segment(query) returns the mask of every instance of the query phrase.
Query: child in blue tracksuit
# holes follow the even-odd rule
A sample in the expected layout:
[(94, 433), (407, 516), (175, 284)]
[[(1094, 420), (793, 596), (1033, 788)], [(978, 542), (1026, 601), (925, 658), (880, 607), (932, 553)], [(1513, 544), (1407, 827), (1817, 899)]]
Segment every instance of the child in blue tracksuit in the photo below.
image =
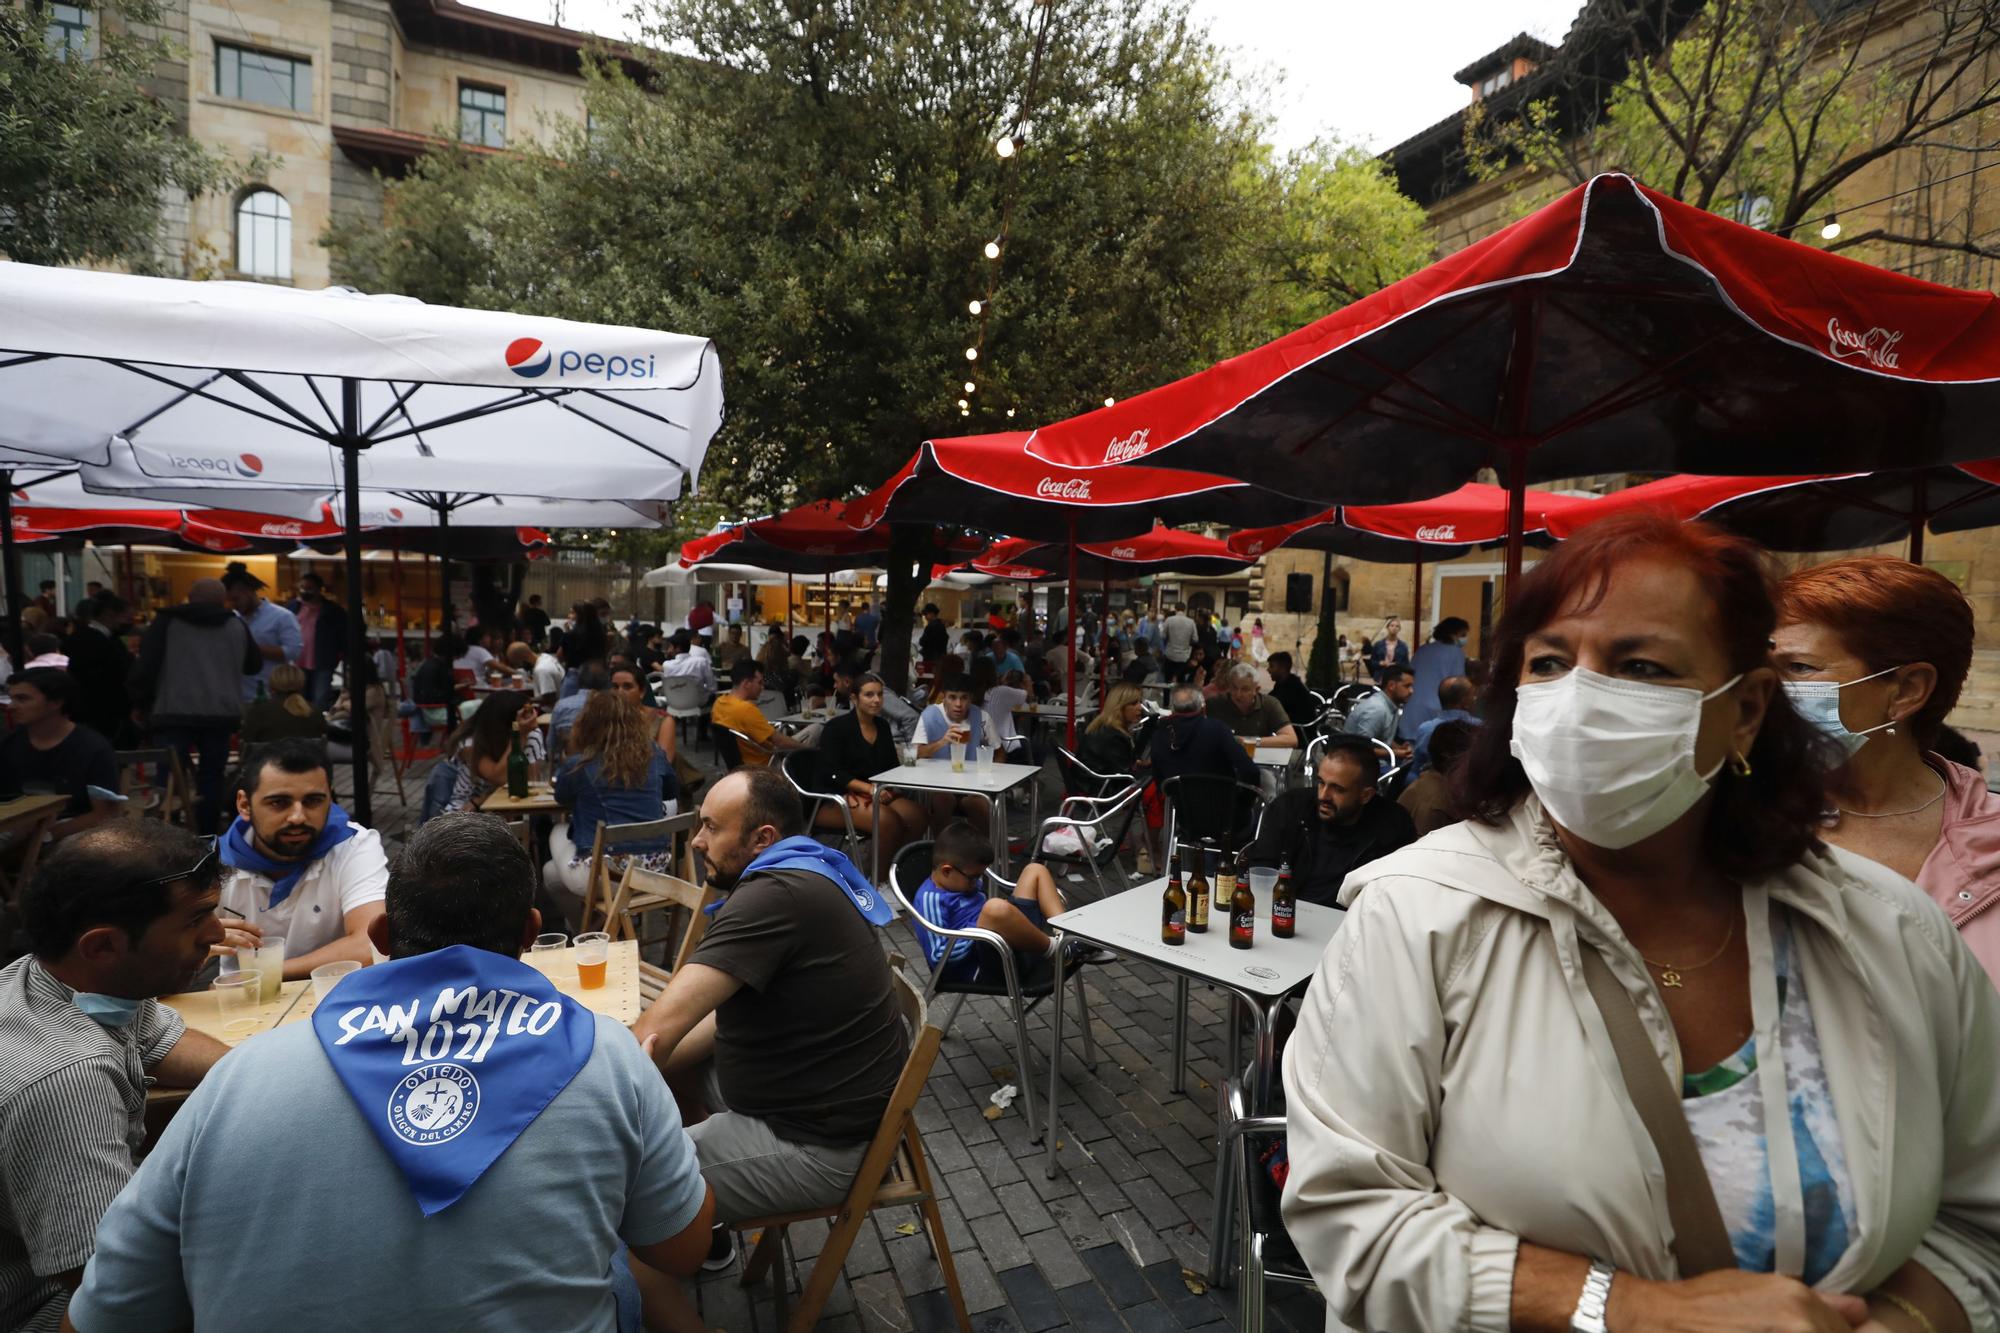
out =
[[(919, 887), (913, 899), (919, 917), (946, 929), (967, 929), (975, 926), (998, 933), (1015, 951), (1018, 975), (1046, 966), (1058, 946), (1048, 930), (1049, 918), (1066, 910), (1049, 869), (1037, 862), (1026, 866), (1012, 898), (987, 897), (983, 880), (993, 858), (989, 842), (970, 822), (960, 819), (947, 824), (934, 841), (932, 875)], [(1000, 984), (1004, 979), (1001, 961), (988, 942), (944, 937), (918, 923), (918, 933), (928, 961), (933, 968), (949, 955), (943, 979), (963, 983)], [(1091, 958), (1083, 949), (1073, 949), (1064, 966)]]

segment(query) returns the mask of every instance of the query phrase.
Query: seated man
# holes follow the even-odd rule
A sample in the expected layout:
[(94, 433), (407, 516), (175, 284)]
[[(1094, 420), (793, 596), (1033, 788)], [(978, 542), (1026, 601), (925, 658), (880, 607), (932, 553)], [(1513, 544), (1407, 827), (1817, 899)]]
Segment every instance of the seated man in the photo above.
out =
[(220, 936), (214, 851), (178, 827), (152, 820), (116, 820), (65, 842), (43, 861), (21, 904), (31, 953), (0, 969), (0, 1327), (54, 1331), (90, 1257), (100, 1217), (136, 1170), (135, 1157), (144, 1141), (147, 1086), (193, 1087), (228, 1048), (196, 1031), (154, 998), (188, 986)]
[(227, 938), (214, 952), (225, 956), (238, 947), (254, 947), (264, 935), (282, 936), (286, 942), (285, 980), (305, 980), (317, 966), (336, 961), (370, 962), (369, 928), (381, 914), (389, 873), (379, 833), (350, 822), (345, 810), (333, 801), (329, 768), (323, 747), (311, 740), (292, 738), (253, 748), (243, 764), (236, 800), (238, 816), (221, 841), (223, 907), (234, 915), (225, 923)]
[(1207, 702), (1206, 716), (1225, 724), (1235, 736), (1275, 746), (1297, 747), (1298, 735), (1284, 707), (1274, 697), (1260, 693), (1254, 668), (1240, 661), (1225, 668), (1220, 676), (1221, 692)]
[(1412, 749), (1412, 777), (1421, 776), (1431, 764), (1430, 749), (1437, 728), (1443, 724), (1456, 722), (1477, 728), (1481, 723), (1480, 717), (1470, 709), (1476, 698), (1471, 682), (1463, 676), (1446, 677), (1439, 685), (1438, 696), (1442, 711), (1422, 724), (1416, 731)]
[(1299, 900), (1334, 907), (1341, 882), (1354, 869), (1411, 843), (1417, 836), (1410, 814), (1395, 802), (1375, 799), (1380, 770), (1378, 752), (1366, 738), (1344, 735), (1332, 737), (1319, 758), (1312, 788), (1294, 788), (1281, 794), (1265, 814), (1260, 834), (1248, 853), (1252, 863), (1273, 868), (1289, 861)]
[(119, 808), (120, 777), (115, 752), (107, 739), (89, 727), (73, 722), (68, 714), (76, 685), (67, 671), (51, 667), (32, 667), (14, 676), (9, 684), (14, 727), (0, 742), (0, 793), (9, 798), (18, 795), (59, 795), (68, 798), (60, 817), (49, 829), (48, 838), (57, 842), (113, 818)]
[[(1049, 918), (1067, 910), (1051, 874), (1040, 862), (1026, 865), (1010, 899), (987, 897), (982, 880), (992, 862), (991, 842), (966, 820), (953, 820), (938, 833), (933, 849), (931, 874), (911, 897), (920, 917), (944, 929), (985, 928), (1003, 937), (1015, 952), (1018, 979), (1043, 970), (1056, 953), (1057, 942), (1047, 931)], [(942, 980), (964, 984), (1003, 984), (1005, 974), (1000, 960), (987, 942), (947, 938), (919, 925), (917, 930), (929, 964), (934, 970), (949, 954)], [(1065, 967), (1102, 957), (1079, 940), (1071, 940)]]
[(741, 763), (746, 767), (766, 767), (775, 752), (807, 748), (806, 742), (780, 733), (756, 703), (763, 693), (763, 667), (754, 657), (739, 660), (733, 672), (731, 689), (716, 699), (710, 712), (713, 723), (746, 737), (751, 744), (738, 746)]
[(1463, 721), (1436, 719), (1427, 725), (1428, 762), (1420, 775), (1408, 784), (1397, 801), (1411, 817), (1416, 835), (1421, 838), (1441, 827), (1458, 821), (1451, 789), (1451, 780), (1461, 760), (1470, 749), (1476, 733), (1476, 724)]
[[(465, 812), (434, 817), (409, 838), (370, 937), (392, 961), (351, 973), (306, 1021), (263, 1034), (235, 1051), (175, 1116), (147, 1162), (108, 1212), (69, 1317), (80, 1333), (132, 1328), (412, 1329), (427, 1328), (613, 1329), (617, 1303), (637, 1304), (622, 1258), (627, 1248), (648, 1267), (693, 1273), (707, 1247), (712, 1205), (675, 1107), (641, 1049), (614, 1019), (591, 1014), (518, 958), (539, 932), (535, 865), (501, 820)], [(245, 1151), (282, 1123), (291, 1150)], [(312, 1218), (319, 1244), (268, 1243), (296, 1233), (301, 1218)]]
[(1374, 738), (1390, 745), (1399, 760), (1410, 757), (1411, 746), (1397, 738), (1402, 706), (1411, 698), (1413, 691), (1413, 674), (1409, 666), (1391, 665), (1381, 669), (1380, 689), (1367, 695), (1353, 705), (1346, 719), (1345, 726), (1347, 733)]
[(1282, 706), (1290, 720), (1297, 726), (1306, 726), (1318, 720), (1320, 709), (1311, 692), (1300, 678), (1293, 673), (1294, 662), (1291, 653), (1280, 651), (1270, 655), (1267, 665), (1273, 683), (1268, 695)]
[[(973, 687), (969, 675), (954, 673), (941, 678), (937, 702), (927, 705), (920, 715), (914, 735), (918, 760), (950, 760), (953, 743), (963, 744), (968, 762), (975, 757), (981, 745), (987, 743), (986, 713), (972, 704)], [(985, 798), (976, 794), (957, 796), (933, 792), (924, 798), (936, 828), (939, 822), (960, 815), (983, 821), (991, 817), (991, 806)]]
[[(844, 856), (809, 839), (799, 798), (779, 773), (746, 767), (718, 780), (703, 803), (694, 845), (708, 865), (709, 885), (725, 895), (698, 947), (635, 1026), (681, 1099), (721, 1223), (829, 1205), (843, 1198), (884, 1114), (910, 1048), (875, 928), (894, 917), (888, 905)], [(702, 1327), (686, 1296), (676, 1292), (678, 1326)]]
[(1224, 723), (1202, 715), (1205, 700), (1201, 687), (1191, 684), (1176, 685), (1169, 695), (1170, 714), (1154, 729), (1152, 744), (1153, 774), (1162, 786), (1171, 779), (1188, 774), (1227, 777), (1255, 787), (1259, 782), (1259, 773), (1248, 752)]

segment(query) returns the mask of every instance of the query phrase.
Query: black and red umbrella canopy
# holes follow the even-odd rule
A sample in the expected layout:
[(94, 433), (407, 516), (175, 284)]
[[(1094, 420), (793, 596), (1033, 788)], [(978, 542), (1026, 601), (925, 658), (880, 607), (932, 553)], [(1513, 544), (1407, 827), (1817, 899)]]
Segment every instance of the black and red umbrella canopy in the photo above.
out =
[[(1239, 531), (1227, 540), (1232, 551), (1253, 559), (1281, 547), (1331, 552), (1374, 563), (1412, 563), (1448, 560), (1506, 539), (1509, 496), (1503, 487), (1471, 482), (1453, 492), (1427, 500), (1390, 505), (1337, 507), (1298, 523)], [(1525, 529), (1531, 540), (1544, 532), (1551, 514), (1591, 508), (1596, 499), (1532, 489), (1525, 496)]]
[(958, 526), (1051, 541), (1106, 541), (1146, 534), (1156, 522), (1216, 522), (1242, 526), (1288, 521), (1308, 516), (1318, 505), (1218, 475), (1147, 466), (1100, 466), (1082, 469), (1052, 465), (1026, 452), (1027, 432), (928, 440), (894, 477), (848, 506), (848, 525), (861, 530), (897, 523)]
[[(1077, 546), (1074, 566), (1077, 577), (1088, 580), (1121, 579), (1163, 573), (1200, 576), (1233, 574), (1254, 562), (1254, 558), (1240, 555), (1223, 542), (1195, 533), (1159, 526), (1139, 536)], [(971, 564), (973, 570), (1003, 577), (1016, 576), (1022, 568), (1052, 570), (1068, 569), (1069, 552), (1066, 543), (1016, 539), (998, 543)]]
[(1949, 289), (1833, 255), (1671, 200), (1621, 175), (1600, 176), (1503, 231), (1288, 336), (1187, 378), (1034, 432), (1027, 451), (1053, 464), (1087, 470), (1135, 461), (1205, 471), (1334, 503), (1393, 502), (1440, 494), (1494, 465), (1511, 481), (1551, 480), (1611, 471), (1822, 474), (1967, 461), (1990, 456), (2000, 403), (2000, 318), (1994, 294)]
[[(848, 522), (848, 505), (820, 499), (779, 514), (722, 528), (683, 545), (681, 560), (686, 567), (707, 562), (745, 565), (783, 573), (819, 575), (883, 562), (889, 556), (892, 533), (886, 522), (858, 528)], [(962, 540), (952, 543), (949, 549), (954, 555), (969, 555), (979, 549), (977, 542)]]

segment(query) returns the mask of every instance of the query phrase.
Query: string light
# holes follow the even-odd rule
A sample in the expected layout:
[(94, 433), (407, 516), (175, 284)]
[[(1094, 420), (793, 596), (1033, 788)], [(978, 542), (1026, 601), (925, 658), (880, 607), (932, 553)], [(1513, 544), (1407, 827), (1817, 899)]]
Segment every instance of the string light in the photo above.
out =
[(1014, 156), (1016, 149), (1015, 141), (1009, 135), (1002, 135), (996, 143), (996, 154), (1004, 160)]
[(960, 398), (956, 403), (962, 412), (969, 410), (969, 404), (968, 400), (964, 398)]
[(1114, 405), (1116, 400), (1112, 397), (1107, 397), (1104, 401), (1104, 406), (1108, 408)]
[(976, 386), (975, 382), (969, 380), (963, 383), (964, 392), (969, 395), (976, 391)]
[(984, 247), (985, 257), (989, 260), (996, 260), (1000, 258), (1001, 248), (998, 240), (989, 240)]
[(1819, 234), (1823, 240), (1832, 241), (1840, 236), (1842, 229), (1836, 215), (1829, 214), (1821, 228)]
[(977, 361), (979, 353), (977, 347), (967, 347), (965, 350), (965, 356), (968, 362)]
[(1010, 407), (1006, 410), (1005, 414), (1007, 418), (1012, 419), (1015, 415), (1015, 409)]
[(970, 315), (977, 316), (982, 313), (983, 306), (981, 301), (977, 299), (973, 299), (968, 304)]

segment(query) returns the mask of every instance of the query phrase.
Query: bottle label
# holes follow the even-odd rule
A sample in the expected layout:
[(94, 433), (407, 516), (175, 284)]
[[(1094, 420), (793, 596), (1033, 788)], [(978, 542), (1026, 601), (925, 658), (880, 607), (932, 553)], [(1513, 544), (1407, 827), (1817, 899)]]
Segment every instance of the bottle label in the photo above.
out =
[(1295, 904), (1288, 902), (1274, 902), (1272, 912), (1274, 928), (1281, 925), (1289, 929), (1295, 924), (1296, 915)]
[(1166, 916), (1163, 921), (1163, 939), (1176, 942), (1184, 939), (1186, 931), (1186, 920), (1183, 912), (1175, 911)]
[(1254, 937), (1254, 911), (1250, 912), (1236, 912), (1232, 914), (1231, 925), (1231, 942), (1247, 946)]
[(1210, 914), (1210, 900), (1207, 893), (1198, 891), (1191, 897), (1188, 915), (1188, 923), (1197, 929), (1203, 929), (1209, 924)]

